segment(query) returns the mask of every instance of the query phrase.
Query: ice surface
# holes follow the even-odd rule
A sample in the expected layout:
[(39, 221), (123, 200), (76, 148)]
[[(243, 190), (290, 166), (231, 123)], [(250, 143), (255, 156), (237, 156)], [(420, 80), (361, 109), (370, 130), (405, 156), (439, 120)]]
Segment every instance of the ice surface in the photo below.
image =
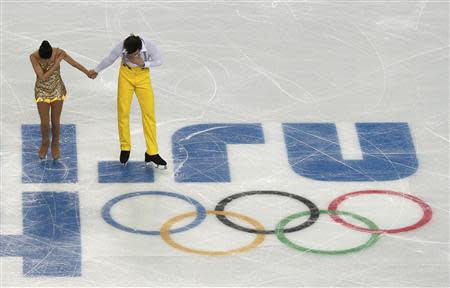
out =
[[(0, 235), (1, 287), (128, 287), (132, 286), (215, 287), (261, 286), (284, 287), (449, 287), (449, 24), (448, 1), (56, 1), (1, 1), (1, 152)], [(431, 207), (432, 219), (420, 228), (397, 234), (384, 233), (374, 245), (358, 252), (341, 255), (325, 255), (298, 251), (280, 242), (276, 236), (250, 233), (226, 226), (213, 215), (191, 216), (173, 223), (171, 239), (182, 246), (205, 251), (235, 250), (265, 236), (262, 244), (245, 252), (221, 256), (197, 255), (169, 246), (158, 233), (162, 225), (173, 217), (188, 212), (214, 210), (221, 200), (238, 193), (253, 191), (280, 191), (306, 198), (324, 211), (333, 199), (350, 192), (363, 190), (388, 190), (411, 194)], [(126, 169), (117, 164), (119, 153), (116, 104), (118, 61), (92, 81), (65, 62), (60, 69), (69, 94), (63, 109), (63, 156), (59, 163), (37, 160), (39, 119), (33, 93), (35, 77), (28, 57), (45, 38), (91, 70), (129, 32), (151, 38), (162, 52), (164, 64), (150, 70), (156, 103), (157, 130), (160, 153), (170, 163), (166, 172), (143, 166), (145, 146), (139, 106), (134, 98), (131, 114), (132, 161)], [(339, 209), (363, 216), (385, 230), (409, 226), (422, 218), (423, 207), (399, 195), (358, 195), (339, 204)], [(288, 215), (309, 210), (306, 204), (292, 197), (268, 194), (243, 196), (228, 203), (225, 209), (254, 219), (270, 231)], [(348, 249), (363, 244), (371, 235), (338, 224), (322, 213), (316, 223), (303, 230), (285, 234), (293, 243), (313, 249), (330, 250)], [(254, 225), (230, 215), (227, 219), (249, 230)], [(288, 222), (287, 229), (305, 223), (307, 216)], [(366, 227), (361, 221), (344, 215), (350, 224)]]

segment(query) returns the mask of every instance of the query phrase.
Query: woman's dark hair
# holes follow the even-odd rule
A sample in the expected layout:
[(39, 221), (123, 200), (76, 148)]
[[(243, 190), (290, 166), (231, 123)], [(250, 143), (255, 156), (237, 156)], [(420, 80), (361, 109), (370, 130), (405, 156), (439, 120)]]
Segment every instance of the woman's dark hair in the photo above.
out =
[(131, 54), (137, 51), (142, 49), (142, 42), (139, 36), (131, 34), (131, 35), (126, 38), (123, 45), (124, 49), (126, 50), (128, 54)]
[(41, 44), (39, 48), (39, 56), (44, 59), (49, 59), (52, 55), (52, 50), (53, 50), (51, 45), (50, 44), (47, 40), (44, 40)]

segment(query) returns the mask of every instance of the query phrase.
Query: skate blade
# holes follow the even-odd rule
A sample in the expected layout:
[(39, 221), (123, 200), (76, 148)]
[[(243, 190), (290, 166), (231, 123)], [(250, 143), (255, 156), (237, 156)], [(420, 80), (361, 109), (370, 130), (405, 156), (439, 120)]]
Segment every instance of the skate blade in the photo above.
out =
[(121, 163), (123, 167), (126, 167), (128, 163), (129, 162), (124, 162), (126, 163)]
[(152, 162), (147, 162), (144, 164), (148, 167), (149, 165), (150, 167), (162, 170), (167, 170), (167, 165), (158, 165)]

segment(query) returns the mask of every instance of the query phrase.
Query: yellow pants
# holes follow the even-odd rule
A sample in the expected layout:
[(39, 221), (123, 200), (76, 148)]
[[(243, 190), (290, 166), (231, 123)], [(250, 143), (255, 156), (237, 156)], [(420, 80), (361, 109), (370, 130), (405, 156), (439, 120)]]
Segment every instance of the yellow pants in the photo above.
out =
[(130, 68), (121, 64), (119, 75), (118, 86), (117, 108), (118, 110), (118, 125), (121, 150), (130, 151), (131, 149), (130, 129), (129, 125), (130, 111), (133, 94), (134, 91), (139, 101), (141, 110), (144, 133), (146, 144), (146, 153), (150, 155), (158, 154), (158, 147), (156, 137), (156, 124), (154, 114), (154, 97), (150, 79), (150, 73), (149, 69), (143, 69), (139, 67)]

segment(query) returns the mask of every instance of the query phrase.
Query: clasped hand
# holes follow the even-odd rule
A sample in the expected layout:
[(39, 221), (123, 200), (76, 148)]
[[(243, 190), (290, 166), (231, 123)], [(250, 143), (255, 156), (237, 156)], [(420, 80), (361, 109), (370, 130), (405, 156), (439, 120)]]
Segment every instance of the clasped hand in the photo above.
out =
[[(144, 67), (145, 63), (145, 61), (139, 56), (141, 55), (138, 55), (134, 56), (128, 57), (128, 61), (134, 64), (139, 66)], [(95, 79), (97, 77), (98, 73), (92, 69), (85, 74), (91, 79)]]
[(86, 75), (91, 79), (95, 79), (97, 76), (99, 74), (92, 69), (88, 71)]

